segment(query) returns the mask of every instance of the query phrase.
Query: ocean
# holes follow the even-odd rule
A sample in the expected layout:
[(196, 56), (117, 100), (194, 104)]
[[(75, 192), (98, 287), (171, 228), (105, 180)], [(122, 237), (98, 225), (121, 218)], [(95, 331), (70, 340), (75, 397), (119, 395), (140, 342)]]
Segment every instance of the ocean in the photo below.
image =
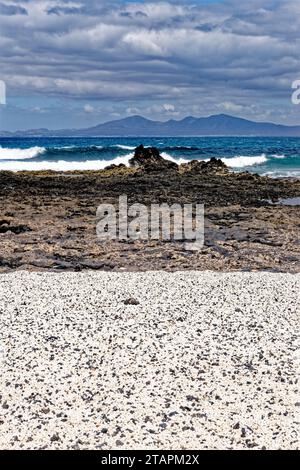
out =
[(102, 169), (111, 164), (128, 164), (129, 159), (133, 156), (134, 149), (139, 145), (158, 147), (163, 157), (181, 163), (187, 162), (194, 159), (201, 160), (207, 160), (213, 157), (221, 158), (233, 171), (248, 171), (272, 177), (292, 177), (300, 178), (300, 138), (268, 138), (246, 137), (185, 137), (171, 138), (165, 137), (147, 138), (104, 138), (100, 137), (90, 138), (33, 138), (0, 138), (0, 170), (22, 171), (45, 170), (65, 171), (78, 170), (95, 170)]

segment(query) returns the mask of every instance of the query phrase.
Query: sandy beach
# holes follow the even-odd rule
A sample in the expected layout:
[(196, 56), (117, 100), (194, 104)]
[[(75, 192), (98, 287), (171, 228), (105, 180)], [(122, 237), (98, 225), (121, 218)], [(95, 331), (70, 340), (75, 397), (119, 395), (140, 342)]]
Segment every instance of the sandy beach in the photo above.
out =
[(0, 449), (7, 449), (297, 449), (299, 445), (299, 395), (297, 385), (299, 373), (299, 348), (298, 341), (300, 276), (296, 274), (189, 272), (108, 273), (102, 272), (68, 273), (32, 273), (22, 271), (0, 275), (0, 346), (1, 368), (0, 425)]

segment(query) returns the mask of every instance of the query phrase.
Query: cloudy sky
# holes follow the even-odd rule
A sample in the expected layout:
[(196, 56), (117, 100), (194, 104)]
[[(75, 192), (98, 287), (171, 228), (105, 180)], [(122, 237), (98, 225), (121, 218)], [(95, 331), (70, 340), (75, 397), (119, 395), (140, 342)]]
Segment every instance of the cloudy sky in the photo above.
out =
[(179, 119), (188, 115), (201, 116), (220, 113), (226, 113), (257, 120), (300, 124), (300, 106), (291, 104), (291, 83), (300, 78), (300, 0), (213, 0), (169, 1), (43, 0), (0, 0), (0, 78), (7, 84), (7, 106), (0, 106), (0, 128), (9, 130), (42, 127), (54, 128), (85, 127), (109, 120), (136, 114), (155, 119)]

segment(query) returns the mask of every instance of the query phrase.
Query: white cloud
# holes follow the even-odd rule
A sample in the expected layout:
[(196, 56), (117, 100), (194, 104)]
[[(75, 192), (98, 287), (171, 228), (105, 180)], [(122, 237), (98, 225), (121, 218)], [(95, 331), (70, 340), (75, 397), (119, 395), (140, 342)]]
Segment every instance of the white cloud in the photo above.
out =
[(229, 101), (225, 101), (225, 102), (219, 104), (220, 109), (230, 112), (238, 112), (242, 111), (244, 107), (242, 105), (234, 103)]
[(163, 109), (167, 112), (174, 112), (175, 110), (175, 106), (173, 104), (169, 104), (167, 103), (163, 105)]
[(93, 113), (95, 110), (95, 108), (89, 104), (86, 104), (84, 107), (84, 111), (87, 113)]

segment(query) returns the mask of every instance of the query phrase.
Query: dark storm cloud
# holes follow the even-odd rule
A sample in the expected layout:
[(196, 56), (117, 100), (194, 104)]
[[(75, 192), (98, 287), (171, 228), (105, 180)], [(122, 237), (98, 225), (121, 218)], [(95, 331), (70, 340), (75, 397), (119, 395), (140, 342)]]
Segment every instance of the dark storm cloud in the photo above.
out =
[(6, 4), (0, 3), (0, 15), (5, 15), (9, 16), (18, 15), (27, 15), (27, 10), (24, 8), (14, 4)]
[(83, 7), (75, 8), (77, 7), (66, 7), (59, 6), (55, 7), (52, 7), (46, 10), (49, 15), (53, 14), (60, 15), (81, 14), (84, 14), (85, 12), (85, 8)]

